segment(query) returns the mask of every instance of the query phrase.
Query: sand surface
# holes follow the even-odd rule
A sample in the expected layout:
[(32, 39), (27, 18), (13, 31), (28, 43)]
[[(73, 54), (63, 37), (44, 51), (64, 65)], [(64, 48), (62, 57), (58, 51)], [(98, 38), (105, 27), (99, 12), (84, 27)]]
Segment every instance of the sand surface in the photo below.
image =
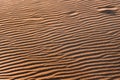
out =
[(0, 80), (120, 80), (120, 0), (0, 0)]

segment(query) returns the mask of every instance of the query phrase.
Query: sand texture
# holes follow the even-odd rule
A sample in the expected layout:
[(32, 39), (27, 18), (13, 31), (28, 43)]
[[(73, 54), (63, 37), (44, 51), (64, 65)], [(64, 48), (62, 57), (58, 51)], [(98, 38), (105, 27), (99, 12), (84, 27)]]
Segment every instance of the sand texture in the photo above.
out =
[(0, 0), (0, 80), (120, 80), (120, 0)]

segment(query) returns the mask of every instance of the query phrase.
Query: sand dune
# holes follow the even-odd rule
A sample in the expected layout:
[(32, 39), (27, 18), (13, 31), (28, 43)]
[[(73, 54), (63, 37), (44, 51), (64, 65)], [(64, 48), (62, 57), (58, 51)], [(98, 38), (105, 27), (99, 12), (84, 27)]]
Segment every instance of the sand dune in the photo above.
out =
[(120, 23), (120, 0), (0, 0), (0, 80), (120, 80)]

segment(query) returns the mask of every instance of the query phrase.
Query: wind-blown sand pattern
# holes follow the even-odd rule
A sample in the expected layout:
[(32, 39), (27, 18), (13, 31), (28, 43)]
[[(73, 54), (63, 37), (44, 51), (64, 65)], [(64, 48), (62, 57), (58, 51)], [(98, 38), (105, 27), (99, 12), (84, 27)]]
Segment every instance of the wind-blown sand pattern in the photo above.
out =
[(0, 80), (120, 80), (120, 9), (120, 0), (0, 0)]

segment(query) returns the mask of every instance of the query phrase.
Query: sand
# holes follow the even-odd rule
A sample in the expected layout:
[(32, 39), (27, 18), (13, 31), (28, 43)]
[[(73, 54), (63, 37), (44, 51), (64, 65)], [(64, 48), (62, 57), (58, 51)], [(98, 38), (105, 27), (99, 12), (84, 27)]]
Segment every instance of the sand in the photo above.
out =
[(120, 80), (120, 0), (0, 0), (0, 80)]

